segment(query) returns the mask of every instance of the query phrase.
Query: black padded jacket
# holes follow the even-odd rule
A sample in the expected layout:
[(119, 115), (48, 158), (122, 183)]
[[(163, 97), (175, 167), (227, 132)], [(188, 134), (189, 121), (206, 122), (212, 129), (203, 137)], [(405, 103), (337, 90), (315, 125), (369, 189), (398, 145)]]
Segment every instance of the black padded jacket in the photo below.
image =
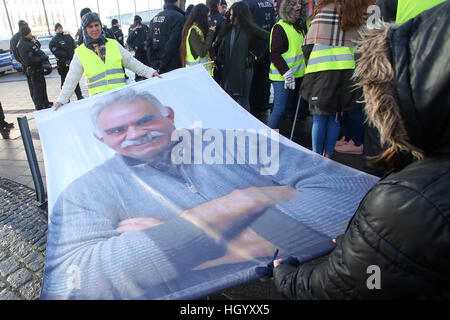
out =
[(386, 39), (395, 73), (398, 104), (410, 142), (424, 151), (425, 159), (413, 162), (402, 168), (397, 168), (379, 181), (367, 194), (361, 202), (344, 235), (340, 237), (335, 248), (324, 262), (304, 264), (298, 268), (288, 265), (281, 265), (274, 270), (275, 284), (285, 297), (293, 299), (382, 299), (411, 298), (450, 299), (450, 87), (450, 71), (448, 67), (448, 53), (450, 49), (450, 27), (448, 23), (450, 12), (450, 1), (446, 2), (391, 30)]

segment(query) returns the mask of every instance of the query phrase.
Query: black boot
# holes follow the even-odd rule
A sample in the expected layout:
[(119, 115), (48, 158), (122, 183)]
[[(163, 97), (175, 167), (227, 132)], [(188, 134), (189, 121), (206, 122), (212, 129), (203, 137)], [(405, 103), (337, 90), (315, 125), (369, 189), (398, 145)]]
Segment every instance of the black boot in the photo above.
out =
[(3, 122), (0, 122), (0, 129), (10, 129), (14, 127), (14, 124), (13, 123), (9, 123), (5, 121), (1, 121)]

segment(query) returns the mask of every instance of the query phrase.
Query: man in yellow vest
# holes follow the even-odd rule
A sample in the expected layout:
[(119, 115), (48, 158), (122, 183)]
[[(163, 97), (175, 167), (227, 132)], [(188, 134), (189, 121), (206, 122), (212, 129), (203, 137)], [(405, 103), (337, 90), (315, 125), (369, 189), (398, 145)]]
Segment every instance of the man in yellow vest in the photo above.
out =
[(446, 0), (379, 0), (377, 3), (381, 10), (381, 19), (387, 22), (403, 23), (417, 16), (422, 12), (427, 10), (445, 1)]
[(82, 26), (84, 43), (77, 48), (68, 73), (67, 77), (60, 94), (54, 105), (55, 111), (64, 104), (68, 102), (83, 74), (85, 75), (89, 95), (93, 95), (127, 85), (123, 67), (127, 68), (139, 75), (148, 78), (154, 77), (159, 75), (155, 70), (143, 64), (137, 60), (114, 39), (106, 38), (103, 32), (101, 21), (97, 13), (89, 12), (82, 17)]

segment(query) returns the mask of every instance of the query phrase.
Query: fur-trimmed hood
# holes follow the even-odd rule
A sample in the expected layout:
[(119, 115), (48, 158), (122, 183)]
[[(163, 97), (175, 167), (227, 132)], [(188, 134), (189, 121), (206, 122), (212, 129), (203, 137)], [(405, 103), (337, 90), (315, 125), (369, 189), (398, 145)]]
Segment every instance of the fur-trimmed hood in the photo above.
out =
[(368, 120), (379, 129), (382, 141), (388, 143), (392, 149), (409, 153), (418, 158), (438, 152), (443, 153), (450, 153), (450, 73), (448, 52), (450, 52), (450, 27), (448, 23), (450, 12), (450, 1), (446, 2), (401, 25), (384, 24), (381, 28), (369, 31), (364, 35), (360, 49), (361, 55), (355, 72), (355, 76), (364, 89)]
[(292, 7), (296, 2), (296, 0), (283, 0), (280, 7), (279, 12), (280, 18), (287, 23), (294, 25), (295, 24), (300, 25), (306, 22), (308, 5), (306, 1), (307, 0), (301, 0), (302, 4), (302, 11), (299, 19), (296, 19)]

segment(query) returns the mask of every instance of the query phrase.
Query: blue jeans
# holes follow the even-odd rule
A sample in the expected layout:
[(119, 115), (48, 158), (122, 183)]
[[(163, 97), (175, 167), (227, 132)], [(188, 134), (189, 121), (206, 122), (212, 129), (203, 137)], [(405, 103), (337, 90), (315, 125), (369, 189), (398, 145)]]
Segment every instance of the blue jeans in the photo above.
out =
[(279, 129), (279, 123), (283, 115), (288, 111), (293, 109), (294, 114), (295, 110), (298, 96), (298, 89), (300, 88), (303, 78), (296, 78), (296, 89), (294, 90), (284, 89), (284, 81), (274, 81), (272, 82), (274, 90), (274, 107), (269, 119), (268, 126), (273, 129)]
[(359, 146), (363, 143), (364, 133), (364, 123), (365, 119), (364, 112), (364, 105), (361, 106), (348, 112), (344, 112), (342, 121), (343, 129), (343, 133), (345, 137), (346, 141), (354, 140), (355, 146)]
[(312, 138), (312, 145), (313, 151), (320, 154), (324, 153), (328, 155), (332, 155), (333, 154), (336, 142), (339, 136), (340, 128), (340, 120), (338, 115), (337, 117), (335, 113), (330, 115), (313, 115)]

